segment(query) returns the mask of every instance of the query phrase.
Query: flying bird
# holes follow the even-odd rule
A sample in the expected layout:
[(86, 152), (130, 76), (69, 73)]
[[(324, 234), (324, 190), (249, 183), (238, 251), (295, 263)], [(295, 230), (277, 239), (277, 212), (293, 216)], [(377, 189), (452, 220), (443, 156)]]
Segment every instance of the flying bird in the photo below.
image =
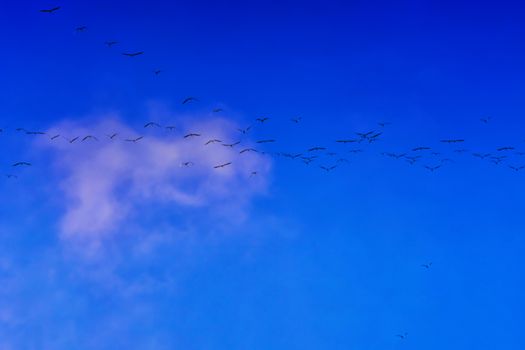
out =
[(445, 140), (441, 140), (440, 142), (445, 143), (461, 143), (465, 141), (466, 140), (460, 139), (443, 139)]
[(191, 102), (195, 101), (199, 101), (196, 98), (192, 97), (189, 97), (185, 98), (182, 102), (183, 106), (184, 105)]
[(56, 135), (55, 135), (50, 138), (51, 140), (55, 140), (57, 138), (61, 136), (58, 134)]
[(28, 162), (17, 162), (12, 165), (13, 167), (24, 166), (31, 166), (32, 164)]
[(255, 149), (253, 148), (247, 148), (242, 150), (238, 153), (241, 154), (248, 152), (259, 152)]
[(153, 126), (155, 127), (159, 127), (160, 129), (161, 125), (160, 124), (153, 122), (149, 122), (145, 124), (144, 127), (144, 128), (148, 128)]
[(441, 165), (436, 165), (438, 166), (425, 166), (425, 168), (432, 172), (433, 172), (441, 167)]
[(512, 170), (519, 171), (525, 169), (525, 166), (518, 166), (520, 167), (514, 166), (509, 166), (509, 168), (514, 169)]
[(342, 144), (353, 143), (358, 142), (358, 140), (352, 139), (343, 139), (341, 140), (336, 140), (337, 143), (344, 143)]
[(432, 148), (428, 147), (415, 147), (417, 148), (413, 148), (412, 151), (416, 152), (417, 151), (429, 150)]
[(216, 108), (212, 110), (214, 111), (212, 112), (217, 113), (221, 112), (224, 110), (221, 108)]
[(324, 147), (313, 147), (309, 149), (308, 148), (308, 152), (318, 151), (325, 150), (327, 149)]
[(106, 41), (105, 44), (107, 46), (110, 48), (119, 43), (117, 42), (119, 41)]
[(78, 140), (79, 138), (80, 137), (75, 137), (71, 139), (68, 139), (68, 142), (71, 144)]
[(483, 117), (485, 118), (480, 118), (480, 121), (484, 123), (488, 123), (491, 119), (491, 117)]
[(62, 7), (53, 7), (55, 8), (45, 9), (40, 10), (40, 12), (45, 13), (53, 13), (59, 10)]
[(428, 262), (430, 263), (422, 264), (421, 263), (421, 267), (425, 267), (424, 268), (428, 269), (432, 266), (432, 262)]
[(215, 166), (213, 167), (216, 169), (225, 167), (232, 164), (231, 162), (229, 162)]
[(255, 120), (261, 123), (264, 123), (270, 119), (267, 117), (260, 117)]
[(294, 117), (296, 118), (291, 118), (291, 121), (295, 123), (299, 123), (302, 119), (302, 117)]
[(197, 137), (201, 136), (201, 134), (195, 133), (188, 133), (190, 134), (186, 134), (184, 137), (184, 138)]
[(264, 143), (272, 143), (276, 141), (273, 139), (266, 139), (257, 141), (255, 142), (261, 144)]
[(237, 141), (237, 142), (229, 144), (224, 144), (222, 145), (228, 147), (232, 148), (240, 143), (240, 141)]
[(248, 132), (251, 128), (251, 126), (246, 127), (248, 128), (242, 129), (236, 129), (243, 134), (247, 134)]
[(158, 75), (163, 71), (159, 69), (155, 70), (152, 72), (156, 75)]
[(497, 149), (497, 151), (501, 152), (502, 151), (514, 150), (516, 148), (507, 146), (506, 147), (502, 147)]
[(328, 167), (324, 166), (321, 166), (319, 167), (327, 172), (329, 172), (335, 169), (336, 167), (337, 169), (337, 165), (333, 165), (335, 166)]
[(92, 139), (93, 140), (98, 141), (98, 140), (95, 136), (91, 135), (89, 135), (85, 136), (82, 140), (82, 142), (85, 141)]
[(139, 136), (139, 137), (132, 139), (125, 139), (126, 142), (131, 142), (135, 143), (141, 140), (142, 138), (143, 140), (143, 136)]
[(206, 145), (208, 145), (212, 143), (220, 143), (223, 141), (216, 139), (210, 139), (212, 140), (208, 140), (205, 144)]
[(77, 33), (78, 32), (84, 32), (87, 28), (87, 26), (80, 26), (75, 29)]
[(194, 164), (193, 162), (189, 161), (188, 162), (184, 162), (183, 161), (182, 166), (187, 167), (193, 166)]
[(139, 51), (137, 52), (125, 53), (121, 53), (125, 56), (130, 57), (134, 57), (139, 56), (145, 53), (143, 51)]

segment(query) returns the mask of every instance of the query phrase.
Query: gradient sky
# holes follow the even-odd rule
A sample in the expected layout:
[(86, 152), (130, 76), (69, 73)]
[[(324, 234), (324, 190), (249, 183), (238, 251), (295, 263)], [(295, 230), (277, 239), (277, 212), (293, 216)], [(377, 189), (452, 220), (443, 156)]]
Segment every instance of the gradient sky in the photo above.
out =
[[(500, 165), (472, 157), (473, 152), (500, 154), (496, 149), (507, 145), (524, 152), (525, 7), (517, 2), (371, 1), (138, 1), (9, 1), (0, 10), (0, 73), (2, 84), (0, 96), (0, 194), (0, 349), (468, 349), (525, 349), (524, 258), (524, 172), (508, 168), (525, 165), (525, 157), (510, 151)], [(328, 173), (318, 167), (335, 164), (327, 155), (309, 165), (277, 156), (253, 155), (218, 173), (211, 166), (231, 157), (219, 146), (210, 151), (180, 135), (194, 130), (248, 143), (271, 137), (278, 141), (263, 148), (269, 152), (303, 152), (312, 146), (323, 146), (350, 160)], [(385, 156), (381, 152), (405, 153), (420, 145), (443, 153), (438, 158), (427, 155), (413, 165)], [(336, 144), (335, 140), (372, 130), (384, 132), (376, 143), (347, 146)], [(104, 135), (109, 129), (145, 137), (142, 143), (113, 145)], [(46, 136), (29, 136), (14, 130), (20, 127), (62, 134), (55, 144)], [(95, 132), (101, 141), (72, 145), (62, 138)], [(176, 134), (142, 128), (147, 121), (178, 125)], [(235, 129), (251, 126), (260, 115), (271, 119), (244, 136)], [(441, 139), (466, 139), (460, 146), (442, 144)], [(439, 165), (444, 157), (452, 159), (433, 173), (423, 167)], [(39, 13), (39, 9), (62, 6), (55, 14)], [(127, 58), (121, 52), (145, 51), (143, 56)], [(32, 162), (32, 168), (13, 168), (17, 161)], [(183, 157), (197, 166), (187, 169), (179, 166)], [(182, 105), (182, 99), (197, 96), (198, 102)], [(120, 42), (110, 49), (103, 44), (108, 39)], [(364, 149), (359, 155), (347, 152), (357, 147)], [(84, 25), (87, 31), (78, 34), (74, 28)], [(300, 115), (299, 125), (289, 120)], [(420, 266), (432, 261), (430, 270)], [(378, 122), (392, 123), (382, 129)]]

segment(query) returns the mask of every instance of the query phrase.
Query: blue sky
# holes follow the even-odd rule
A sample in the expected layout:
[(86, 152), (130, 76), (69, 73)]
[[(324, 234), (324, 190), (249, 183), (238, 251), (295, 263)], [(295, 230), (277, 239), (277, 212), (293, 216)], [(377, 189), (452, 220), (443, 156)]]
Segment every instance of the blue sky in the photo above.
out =
[[(524, 170), (514, 171), (525, 165), (524, 106), (524, 6), (510, 2), (361, 1), (357, 2), (239, 2), (95, 1), (24, 1), (4, 4), (0, 13), (2, 92), (0, 96), (0, 171), (0, 349), (421, 349), (522, 349), (525, 308), (523, 297)], [(344, 145), (334, 142), (366, 131), (382, 132), (377, 141)], [(282, 153), (310, 155), (313, 146), (326, 147), (309, 166)], [(242, 143), (232, 148), (202, 143), (210, 138)], [(245, 146), (267, 152), (238, 155)], [(90, 134), (100, 141), (67, 141)], [(55, 14), (40, 13), (41, 9), (62, 6)], [(128, 58), (122, 52), (145, 51), (141, 56)], [(465, 139), (461, 144), (444, 144), (442, 139)], [(199, 99), (195, 103), (180, 104), (188, 95)], [(29, 136), (16, 128), (47, 133)], [(143, 128), (150, 121), (162, 124), (162, 128)], [(12, 167), (19, 161), (31, 162), (32, 167)], [(182, 138), (189, 132), (202, 133), (202, 137)], [(263, 124), (254, 121), (263, 115), (271, 119)], [(113, 39), (119, 43), (109, 49), (104, 43)], [(141, 136), (145, 138), (136, 143), (123, 140)], [(275, 139), (276, 143), (258, 144), (261, 139)], [(105, 134), (119, 132), (113, 143)], [(176, 125), (174, 133), (163, 129), (166, 125)], [(252, 125), (246, 136), (237, 131)], [(427, 151), (411, 151), (420, 146), (432, 148)], [(472, 153), (491, 154), (482, 160)], [(421, 154), (412, 166), (407, 159)], [(212, 167), (231, 161), (223, 170)], [(328, 173), (319, 167), (338, 166)], [(503, 156), (498, 165), (492, 157)], [(86, 25), (84, 33), (74, 29)]]

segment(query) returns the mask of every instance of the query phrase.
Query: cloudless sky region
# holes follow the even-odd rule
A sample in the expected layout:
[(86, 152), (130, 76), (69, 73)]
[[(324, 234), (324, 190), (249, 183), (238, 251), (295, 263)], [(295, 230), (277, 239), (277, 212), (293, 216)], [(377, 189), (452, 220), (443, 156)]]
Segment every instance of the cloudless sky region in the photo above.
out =
[(350, 349), (497, 349), (525, 349), (524, 259), (525, 97), (525, 5), (516, 1), (171, 1), (33, 0), (3, 2), (0, 12), (0, 349), (183, 349), (187, 350)]

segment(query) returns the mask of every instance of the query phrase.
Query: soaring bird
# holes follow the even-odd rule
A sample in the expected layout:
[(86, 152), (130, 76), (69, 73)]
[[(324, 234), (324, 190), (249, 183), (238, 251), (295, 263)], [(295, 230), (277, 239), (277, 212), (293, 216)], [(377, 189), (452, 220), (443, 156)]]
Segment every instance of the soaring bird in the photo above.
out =
[(428, 147), (420, 147), (422, 146), (414, 148), (413, 147), (412, 151), (418, 151), (429, 150), (432, 148)]
[(408, 334), (409, 333), (404, 332), (406, 333), (400, 334), (398, 334), (395, 336), (401, 339), (406, 339), (406, 338)]
[(231, 162), (226, 162), (228, 163), (219, 164), (221, 165), (214, 166), (215, 169), (222, 168), (232, 164)]
[(367, 138), (375, 132), (373, 131), (368, 131), (370, 132), (362, 133), (356, 133), (356, 135), (360, 136), (362, 138)]
[(106, 41), (105, 44), (107, 46), (110, 48), (119, 43), (117, 42), (119, 41)]
[(440, 142), (445, 143), (462, 143), (466, 141), (462, 139), (443, 139), (445, 140), (441, 140)]
[(55, 140), (57, 138), (61, 136), (58, 134), (56, 135), (55, 135), (50, 138), (51, 140)]
[(236, 129), (243, 134), (247, 134), (251, 128), (251, 126), (246, 127), (248, 128), (242, 129)]
[(89, 135), (85, 136), (82, 140), (82, 142), (85, 141), (92, 139), (93, 140), (98, 141), (98, 140), (95, 136), (91, 135)]
[(68, 139), (68, 142), (71, 144), (78, 140), (79, 138), (80, 137), (75, 137), (71, 139)]
[(148, 128), (153, 126), (155, 127), (159, 127), (160, 129), (161, 125), (160, 124), (153, 122), (149, 122), (145, 124), (144, 127), (144, 128)]
[(143, 140), (143, 136), (139, 136), (139, 137), (132, 139), (125, 139), (126, 142), (131, 142), (135, 143), (141, 140), (142, 138)]
[(189, 97), (185, 98), (182, 102), (183, 105), (194, 101), (199, 101), (196, 98), (192, 97)]
[(17, 179), (18, 177), (18, 176), (11, 174), (5, 174), (6, 177), (10, 179)]
[(491, 119), (491, 117), (482, 117), (484, 118), (480, 118), (480, 121), (484, 123), (488, 123)]
[(59, 10), (62, 7), (53, 7), (55, 8), (45, 9), (40, 10), (40, 12), (45, 13), (53, 13)]
[(391, 124), (390, 122), (380, 122), (377, 124), (381, 127), (384, 127)]
[(223, 141), (216, 139), (210, 139), (212, 140), (208, 140), (205, 144), (206, 145), (208, 145), (212, 143), (220, 143)]
[(110, 135), (105, 135), (111, 140), (113, 140), (118, 134), (116, 133), (114, 133)]
[(26, 162), (17, 162), (12, 165), (13, 167), (24, 166), (30, 166), (33, 164)]
[(333, 165), (335, 166), (328, 167), (324, 166), (321, 166), (319, 167), (327, 172), (329, 172), (335, 169), (336, 167), (337, 169), (337, 165)]
[(497, 149), (497, 151), (501, 151), (499, 152), (504, 151), (512, 150), (516, 149), (514, 147), (506, 146), (507, 147), (502, 147)]
[(296, 118), (291, 118), (291, 121), (295, 123), (299, 123), (302, 119), (302, 117), (294, 117)]
[(518, 166), (520, 167), (514, 166), (509, 166), (509, 168), (514, 169), (512, 170), (519, 171), (525, 169), (525, 166)]
[(247, 148), (242, 150), (238, 153), (241, 154), (248, 152), (259, 152), (255, 149), (253, 148)]
[(350, 143), (354, 143), (359, 141), (360, 140), (350, 139), (343, 139), (339, 140), (336, 140), (337, 143), (344, 143), (342, 144)]
[(229, 144), (224, 144), (222, 145), (228, 147), (232, 148), (240, 143), (240, 141), (237, 141), (237, 142)]
[(25, 133), (28, 135), (44, 135), (45, 133), (46, 132), (36, 131), (26, 131)]
[(201, 134), (195, 133), (188, 133), (190, 134), (186, 134), (184, 137), (184, 138), (197, 137), (201, 136)]
[(326, 150), (326, 148), (324, 147), (313, 147), (309, 149), (308, 148), (308, 152), (317, 151)]
[(425, 166), (425, 168), (432, 172), (433, 172), (441, 167), (441, 165), (436, 165), (438, 166)]
[(87, 26), (80, 26), (75, 29), (77, 33), (78, 32), (84, 32), (87, 28)]
[(143, 51), (139, 51), (137, 52), (125, 53), (121, 53), (125, 56), (130, 57), (134, 57), (144, 54), (144, 52)]
[(163, 71), (159, 69), (155, 70), (152, 72), (156, 75), (158, 75)]
[(272, 143), (276, 141), (277, 140), (271, 139), (266, 139), (257, 141), (255, 142), (261, 144), (264, 143)]
[(215, 108), (214, 110), (213, 108), (213, 113), (218, 113), (223, 111), (223, 109), (221, 108)]
[(261, 123), (264, 123), (270, 119), (267, 117), (260, 117), (255, 120)]
[(183, 162), (181, 165), (185, 167), (189, 167), (194, 165), (194, 163), (190, 161), (186, 161), (188, 162)]
[(430, 263), (422, 264), (421, 263), (421, 267), (425, 267), (424, 268), (428, 269), (432, 266), (432, 262), (428, 262)]

